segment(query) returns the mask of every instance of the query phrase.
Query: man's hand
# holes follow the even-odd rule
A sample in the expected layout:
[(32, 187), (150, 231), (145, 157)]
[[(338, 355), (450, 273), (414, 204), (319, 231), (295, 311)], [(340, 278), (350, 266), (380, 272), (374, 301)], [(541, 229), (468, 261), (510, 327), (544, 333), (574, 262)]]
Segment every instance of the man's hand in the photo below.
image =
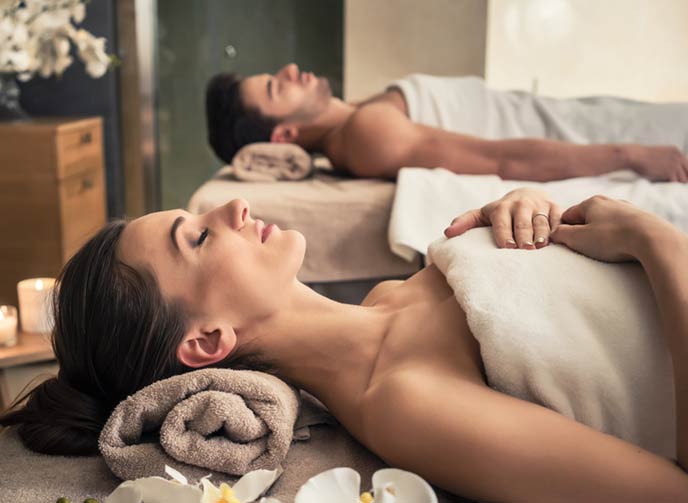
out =
[(629, 167), (642, 176), (653, 181), (668, 181), (685, 183), (688, 182), (688, 158), (679, 149), (674, 146), (660, 146), (626, 145)]
[(537, 189), (521, 188), (510, 192), (500, 199), (489, 204), (480, 209), (471, 210), (455, 218), (444, 232), (446, 237), (451, 238), (462, 234), (472, 228), (492, 225), (495, 242), (499, 248), (513, 248), (532, 249), (541, 248), (549, 244), (550, 231), (558, 226), (561, 220), (561, 210), (559, 206), (550, 200), (546, 193)]

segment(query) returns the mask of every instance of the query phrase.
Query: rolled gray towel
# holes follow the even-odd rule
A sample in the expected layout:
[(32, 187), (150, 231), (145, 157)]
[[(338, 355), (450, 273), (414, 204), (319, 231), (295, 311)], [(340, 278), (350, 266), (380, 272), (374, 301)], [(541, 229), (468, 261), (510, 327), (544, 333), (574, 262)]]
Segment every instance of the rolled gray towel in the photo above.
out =
[(285, 143), (257, 142), (244, 146), (234, 156), (230, 167), (226, 167), (240, 180), (258, 182), (264, 182), (286, 180), (300, 180), (308, 177), (313, 173), (314, 167), (310, 154), (297, 144)]
[(298, 392), (281, 380), (267, 373), (245, 370), (217, 369), (202, 369), (162, 380), (145, 387), (119, 404), (112, 413), (100, 435), (99, 448), (108, 466), (116, 476), (126, 480), (162, 474), (166, 464), (183, 470), (175, 461), (233, 475), (242, 475), (252, 470), (277, 468), (287, 455), (300, 405)]

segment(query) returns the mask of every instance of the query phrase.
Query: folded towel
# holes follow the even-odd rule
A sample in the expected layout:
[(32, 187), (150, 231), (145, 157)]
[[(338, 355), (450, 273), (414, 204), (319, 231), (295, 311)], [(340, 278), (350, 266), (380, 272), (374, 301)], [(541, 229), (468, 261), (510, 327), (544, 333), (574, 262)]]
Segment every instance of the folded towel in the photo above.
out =
[(479, 344), (489, 384), (501, 392), (545, 406), (600, 431), (614, 435), (665, 457), (674, 458), (676, 453), (674, 387), (671, 356), (660, 330), (659, 315), (649, 282), (641, 266), (636, 263), (608, 264), (588, 258), (560, 245), (552, 245), (537, 251), (498, 249), (494, 244), (490, 228), (480, 228), (448, 240), (444, 237), (430, 244), (429, 257), (444, 274), (466, 316), (471, 330)]
[(309, 154), (297, 144), (283, 143), (260, 142), (247, 145), (241, 148), (235, 155), (230, 166), (223, 169), (225, 173), (229, 171), (240, 180), (256, 182), (287, 180), (300, 180), (306, 178), (312, 174), (314, 169), (313, 163)]
[(266, 373), (245, 370), (217, 369), (204, 369), (172, 377), (149, 385), (120, 403), (112, 413), (100, 435), (99, 448), (107, 464), (115, 475), (126, 480), (164, 473), (164, 464), (184, 470), (176, 461), (233, 475), (242, 475), (252, 470), (278, 468), (286, 456), (292, 440), (294, 426), (299, 410), (299, 396), (295, 390), (279, 379)]

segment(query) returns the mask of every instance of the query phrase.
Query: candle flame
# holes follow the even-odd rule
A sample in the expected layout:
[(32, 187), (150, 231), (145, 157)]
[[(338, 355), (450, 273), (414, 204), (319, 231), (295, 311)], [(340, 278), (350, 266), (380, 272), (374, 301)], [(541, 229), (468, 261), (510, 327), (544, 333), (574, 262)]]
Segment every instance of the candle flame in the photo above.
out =
[(43, 282), (41, 279), (38, 279), (35, 284), (36, 291), (37, 290), (43, 290), (44, 287)]

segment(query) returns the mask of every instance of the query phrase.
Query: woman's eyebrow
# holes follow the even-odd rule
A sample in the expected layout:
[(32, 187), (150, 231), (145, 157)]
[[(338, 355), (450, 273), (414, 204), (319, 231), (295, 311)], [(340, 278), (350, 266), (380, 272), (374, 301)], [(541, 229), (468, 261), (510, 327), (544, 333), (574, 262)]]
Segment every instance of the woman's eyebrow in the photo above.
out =
[(175, 249), (179, 252), (180, 248), (177, 239), (176, 233), (178, 228), (185, 220), (185, 216), (178, 216), (174, 221), (171, 227), (170, 234), (170, 238)]
[(272, 80), (270, 77), (267, 82), (267, 93), (270, 100), (274, 99), (273, 98), (272, 81)]

